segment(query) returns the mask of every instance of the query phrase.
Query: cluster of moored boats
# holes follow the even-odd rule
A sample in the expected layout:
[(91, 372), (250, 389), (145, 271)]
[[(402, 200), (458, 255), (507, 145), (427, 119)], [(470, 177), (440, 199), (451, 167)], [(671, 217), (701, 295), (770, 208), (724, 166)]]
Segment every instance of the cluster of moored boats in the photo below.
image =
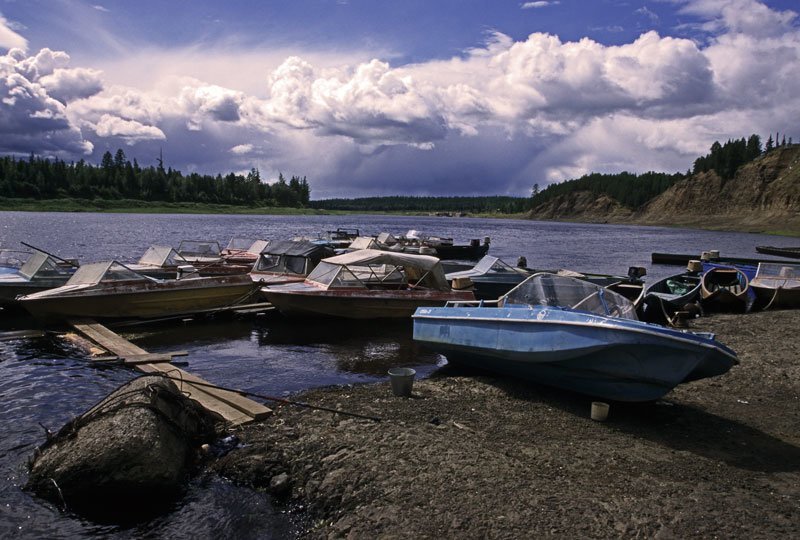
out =
[(713, 251), (688, 261), (685, 271), (645, 287), (643, 268), (631, 267), (626, 276), (528, 268), (523, 256), (514, 266), (488, 254), (490, 239), (458, 245), (451, 239), (426, 235), (413, 231), (403, 235), (362, 236), (358, 230), (337, 229), (317, 238), (269, 241), (233, 239), (224, 250), (215, 242), (182, 242), (177, 248), (152, 245), (136, 263), (109, 261), (81, 265), (36, 248), (21, 266), (0, 268), (0, 307), (21, 307), (44, 321), (84, 319), (158, 319), (208, 313), (267, 302), (289, 317), (318, 316), (370, 319), (381, 318), (413, 318), (415, 340), (444, 354), (450, 362), (501, 372), (612, 400), (638, 401), (658, 399), (679, 383), (724, 373), (737, 363), (736, 354), (709, 335), (672, 327), (691, 314), (715, 309), (744, 311), (755, 308), (796, 307), (800, 304), (800, 266), (782, 262), (763, 262), (754, 267), (720, 259)]

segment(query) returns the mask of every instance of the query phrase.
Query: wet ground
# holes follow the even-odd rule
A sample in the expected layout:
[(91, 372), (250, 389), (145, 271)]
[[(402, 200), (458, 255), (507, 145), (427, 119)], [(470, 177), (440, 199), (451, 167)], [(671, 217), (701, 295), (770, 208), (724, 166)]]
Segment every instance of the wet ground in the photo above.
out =
[(797, 334), (800, 312), (785, 311), (740, 315), (715, 315), (692, 322), (693, 329), (711, 331), (739, 353), (741, 363), (724, 376), (682, 385), (658, 402), (643, 404), (612, 403), (607, 423), (591, 421), (588, 397), (490, 375), (443, 368), (428, 379), (415, 382), (413, 398), (396, 398), (386, 383), (338, 387), (312, 391), (297, 398), (311, 403), (383, 418), (381, 423), (284, 405), (265, 423), (248, 426), (238, 433), (245, 445), (212, 465), (227, 478), (276, 493), (286, 490), (286, 505), (304, 507), (312, 527), (309, 537), (455, 537), (463, 538), (560, 536), (565, 537), (745, 537), (754, 538), (797, 537), (800, 532), (800, 346)]

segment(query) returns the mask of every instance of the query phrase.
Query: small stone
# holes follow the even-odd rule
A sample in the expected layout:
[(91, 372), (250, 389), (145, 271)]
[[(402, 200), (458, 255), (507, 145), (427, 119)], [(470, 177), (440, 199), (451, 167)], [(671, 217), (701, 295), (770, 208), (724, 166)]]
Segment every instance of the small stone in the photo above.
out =
[(276, 496), (284, 496), (288, 494), (291, 489), (291, 484), (289, 475), (285, 473), (283, 473), (273, 476), (270, 482), (269, 489), (272, 494)]

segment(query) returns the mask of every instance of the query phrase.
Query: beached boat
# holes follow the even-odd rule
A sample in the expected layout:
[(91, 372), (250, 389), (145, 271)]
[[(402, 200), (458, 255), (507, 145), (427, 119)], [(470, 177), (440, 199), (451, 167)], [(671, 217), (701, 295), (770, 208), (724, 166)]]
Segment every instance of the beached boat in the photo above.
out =
[(640, 311), (642, 320), (664, 324), (670, 321), (677, 311), (682, 311), (689, 304), (696, 302), (700, 299), (702, 272), (702, 266), (699, 261), (691, 261), (687, 267), (687, 271), (682, 273), (673, 275), (660, 280), (647, 287), (641, 305)]
[(254, 264), (232, 264), (223, 259), (216, 259), (204, 262), (191, 262), (170, 246), (150, 246), (141, 257), (137, 263), (127, 264), (128, 268), (142, 275), (159, 279), (174, 279), (192, 274), (204, 277), (243, 274), (248, 273)]
[(715, 341), (712, 334), (697, 334), (637, 321), (634, 305), (623, 297), (595, 284), (569, 277), (542, 273), (533, 275), (497, 302), (453, 303), (441, 308), (420, 308), (414, 315), (414, 340), (447, 356), (448, 362), (501, 373), (576, 392), (618, 401), (651, 401), (663, 396), (678, 384), (725, 373), (738, 362), (734, 351)]
[(791, 309), (800, 308), (800, 264), (794, 265), (760, 263), (756, 275), (749, 285), (757, 297), (757, 306), (761, 309)]
[(271, 285), (298, 282), (302, 282), (321, 260), (335, 255), (335, 251), (331, 247), (307, 241), (300, 241), (288, 240), (286, 241), (269, 241), (262, 251), (250, 274), (251, 278), (262, 283)]
[(792, 258), (800, 258), (800, 247), (786, 247), (764, 246), (756, 246), (756, 251), (760, 253), (776, 256)]
[(20, 268), (16, 269), (10, 266), (0, 273), (0, 307), (15, 305), (18, 296), (51, 289), (65, 284), (75, 272), (77, 268), (77, 263), (73, 264), (58, 260), (51, 256), (39, 251), (34, 251)]
[(257, 291), (257, 285), (245, 274), (228, 276), (202, 277), (194, 275), (175, 280), (161, 280), (144, 276), (115, 261), (82, 265), (63, 286), (17, 298), (22, 306), (38, 318), (49, 320), (76, 318), (109, 319), (147, 319), (186, 315), (229, 307), (249, 300)]
[(417, 307), (442, 305), (451, 300), (473, 300), (475, 295), (467, 291), (453, 291), (447, 282), (438, 259), (433, 257), (373, 250), (360, 250), (322, 260), (303, 282), (265, 287), (261, 289), (265, 298), (283, 313), (289, 315), (305, 315), (328, 316), (361, 319), (382, 318), (406, 318), (411, 316)]
[(736, 312), (748, 312), (752, 307), (755, 297), (749, 286), (750, 278), (741, 268), (730, 266), (715, 265), (703, 273), (701, 280), (701, 302), (705, 310), (713, 311)]

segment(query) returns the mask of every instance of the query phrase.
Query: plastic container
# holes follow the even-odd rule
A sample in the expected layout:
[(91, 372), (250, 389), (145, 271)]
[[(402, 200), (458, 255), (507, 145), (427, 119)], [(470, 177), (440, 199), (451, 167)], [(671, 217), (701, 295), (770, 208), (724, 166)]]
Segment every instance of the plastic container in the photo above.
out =
[(606, 420), (608, 416), (610, 406), (606, 403), (602, 402), (592, 402), (591, 407), (591, 419), (597, 421), (602, 422)]
[(390, 378), (392, 391), (395, 396), (402, 397), (410, 397), (412, 394), (412, 389), (416, 371), (410, 368), (393, 368), (388, 370), (388, 374)]

